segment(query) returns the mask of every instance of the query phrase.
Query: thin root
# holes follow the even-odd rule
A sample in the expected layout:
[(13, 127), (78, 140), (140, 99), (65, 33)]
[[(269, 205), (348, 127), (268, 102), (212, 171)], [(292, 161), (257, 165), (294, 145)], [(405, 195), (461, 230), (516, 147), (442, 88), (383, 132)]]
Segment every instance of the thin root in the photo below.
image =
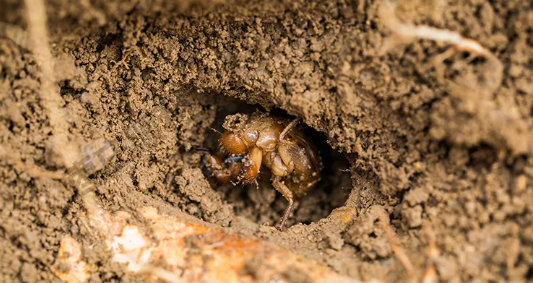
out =
[(380, 18), (383, 24), (397, 35), (406, 38), (412, 37), (413, 38), (420, 38), (443, 42), (454, 45), (457, 49), (468, 51), (487, 56), (493, 56), (492, 53), (483, 47), (477, 42), (471, 39), (465, 38), (458, 33), (453, 31), (434, 28), (429, 26), (421, 25), (417, 26), (400, 22), (394, 14), (394, 12), (396, 5), (388, 1), (384, 1), (380, 11)]
[[(436, 28), (424, 25), (415, 25), (403, 23), (396, 17), (394, 13), (396, 5), (388, 0), (384, 0), (379, 11), (379, 17), (382, 23), (397, 36), (405, 40), (412, 40), (418, 38), (442, 42), (453, 45), (454, 49), (466, 51), (483, 56), (488, 60), (490, 72), (495, 73), (493, 77), (494, 83), (491, 88), (496, 89), (501, 85), (501, 81), (503, 77), (503, 66), (500, 60), (491, 52), (476, 41), (465, 37), (458, 33), (453, 31)], [(390, 45), (385, 44), (380, 53), (384, 53), (390, 49)], [(450, 56), (451, 52), (446, 52), (446, 56)], [(440, 56), (441, 60), (444, 57)]]
[(429, 259), (427, 268), (422, 281), (424, 283), (432, 283), (437, 282), (437, 273), (435, 267), (435, 260), (439, 255), (440, 253), (436, 245), (435, 241), (436, 237), (435, 233), (431, 227), (429, 223), (426, 223), (423, 228), (423, 229), (427, 236), (428, 240), (428, 255)]
[(397, 239), (395, 234), (390, 225), (390, 220), (388, 216), (383, 209), (378, 209), (377, 216), (382, 229), (385, 231), (385, 234), (395, 255), (401, 263), (407, 272), (409, 277), (412, 279), (415, 278), (414, 273), (414, 268), (411, 262), (407, 256), (405, 252), (400, 246)]
[(22, 160), (19, 153), (15, 150), (11, 148), (5, 148), (0, 146), (0, 158), (8, 164), (12, 166), (21, 172), (24, 172), (33, 178), (47, 178), (51, 179), (60, 180), (65, 177), (64, 173), (59, 171), (50, 171), (42, 169), (34, 164), (29, 164), (23, 161)]

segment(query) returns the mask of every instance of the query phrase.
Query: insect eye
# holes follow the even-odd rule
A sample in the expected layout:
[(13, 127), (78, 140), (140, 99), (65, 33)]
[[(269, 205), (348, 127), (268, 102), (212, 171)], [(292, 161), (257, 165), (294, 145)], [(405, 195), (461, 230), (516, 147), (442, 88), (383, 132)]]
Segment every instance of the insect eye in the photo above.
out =
[(251, 143), (255, 143), (257, 141), (258, 137), (258, 132), (255, 130), (246, 130), (243, 136), (246, 142)]
[(246, 146), (244, 142), (238, 135), (233, 132), (229, 131), (225, 131), (227, 132), (224, 132), (220, 140), (221, 145), (229, 152), (233, 154), (239, 155), (243, 154), (246, 150)]

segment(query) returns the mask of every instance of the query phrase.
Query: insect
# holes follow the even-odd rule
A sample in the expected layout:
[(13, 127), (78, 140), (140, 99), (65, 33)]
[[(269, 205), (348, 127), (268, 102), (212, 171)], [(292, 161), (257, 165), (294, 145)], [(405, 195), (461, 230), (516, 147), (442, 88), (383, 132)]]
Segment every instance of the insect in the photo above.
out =
[(253, 183), (259, 188), (257, 180), (260, 171), (265, 167), (271, 171), (271, 181), (274, 188), (282, 194), (289, 203), (275, 228), (282, 229), (286, 222), (293, 207), (295, 198), (299, 198), (309, 192), (320, 179), (320, 172), (322, 168), (321, 158), (317, 150), (298, 125), (300, 119), (290, 120), (268, 116), (264, 114), (255, 114), (250, 117), (245, 115), (236, 114), (243, 118), (243, 122), (231, 128), (225, 124), (226, 131), (220, 137), (220, 148), (229, 154), (225, 160), (211, 153), (209, 149), (196, 146), (196, 150), (204, 151), (203, 162), (208, 172), (219, 181), (247, 184)]

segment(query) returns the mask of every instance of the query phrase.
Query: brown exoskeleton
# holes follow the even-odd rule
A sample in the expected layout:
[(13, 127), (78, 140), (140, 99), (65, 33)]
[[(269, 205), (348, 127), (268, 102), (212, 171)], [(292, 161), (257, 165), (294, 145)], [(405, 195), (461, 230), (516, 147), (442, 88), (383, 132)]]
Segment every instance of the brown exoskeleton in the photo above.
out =
[(195, 149), (206, 152), (203, 158), (203, 162), (210, 174), (220, 181), (224, 182), (233, 181), (247, 184), (254, 183), (258, 186), (257, 178), (263, 165), (270, 169), (273, 187), (283, 195), (289, 203), (276, 227), (281, 231), (293, 207), (295, 197), (300, 197), (306, 194), (319, 180), (322, 167), (321, 159), (317, 150), (298, 126), (298, 118), (292, 121), (280, 118), (271, 117), (264, 115), (257, 115), (250, 118), (244, 123), (223, 133), (220, 139), (221, 149), (229, 153), (229, 157), (224, 160), (213, 154), (206, 148), (199, 147)]

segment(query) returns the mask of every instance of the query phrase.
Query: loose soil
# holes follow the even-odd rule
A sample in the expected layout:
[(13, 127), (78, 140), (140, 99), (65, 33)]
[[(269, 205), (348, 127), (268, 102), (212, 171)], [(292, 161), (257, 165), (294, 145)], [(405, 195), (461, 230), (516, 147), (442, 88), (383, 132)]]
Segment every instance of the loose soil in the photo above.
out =
[[(435, 60), (452, 46), (427, 40), (396, 41), (385, 53), (381, 47), (395, 36), (380, 21), (378, 10), (383, 1), (187, 1), (47, 0), (48, 25), (56, 67), (55, 75), (62, 99), (72, 144), (101, 140), (110, 142), (116, 157), (89, 177), (97, 186), (97, 196), (105, 210), (135, 212), (140, 205), (151, 204), (170, 214), (180, 211), (236, 233), (269, 241), (342, 274), (361, 280), (408, 281), (407, 273), (395, 257), (374, 212), (381, 207), (388, 213), (400, 244), (413, 263), (417, 277), (421, 278), (427, 265), (428, 230), (433, 232), (440, 255), (435, 263), (440, 281), (456, 282), (533, 282), (533, 2), (512, 0), (399, 0), (396, 15), (401, 21), (452, 30), (479, 42), (500, 60), (504, 69), (501, 83), (486, 59), (464, 51), (453, 52), (444, 60)], [(2, 27), (0, 43), (0, 282), (58, 282), (52, 271), (61, 238), (69, 234), (85, 246), (83, 259), (95, 267), (90, 282), (139, 282), (142, 277), (125, 273), (123, 266), (110, 262), (110, 254), (96, 239), (86, 224), (83, 204), (73, 185), (39, 172), (60, 172), (65, 167), (56, 161), (52, 129), (39, 94), (41, 90), (40, 69), (31, 51)], [(270, 187), (267, 176), (262, 176), (260, 189), (216, 183), (202, 171), (201, 154), (191, 149), (197, 144), (215, 149), (225, 116), (256, 111), (301, 118), (322, 154), (325, 168), (321, 182), (309, 195), (300, 200), (285, 232), (271, 229), (285, 208), (286, 201)], [(23, 1), (3, 0), (0, 4), (0, 23), (27, 28)], [(338, 227), (330, 212), (339, 207), (355, 209), (356, 217), (347, 227)], [(294, 274), (290, 279), (297, 283), (307, 278)]]

